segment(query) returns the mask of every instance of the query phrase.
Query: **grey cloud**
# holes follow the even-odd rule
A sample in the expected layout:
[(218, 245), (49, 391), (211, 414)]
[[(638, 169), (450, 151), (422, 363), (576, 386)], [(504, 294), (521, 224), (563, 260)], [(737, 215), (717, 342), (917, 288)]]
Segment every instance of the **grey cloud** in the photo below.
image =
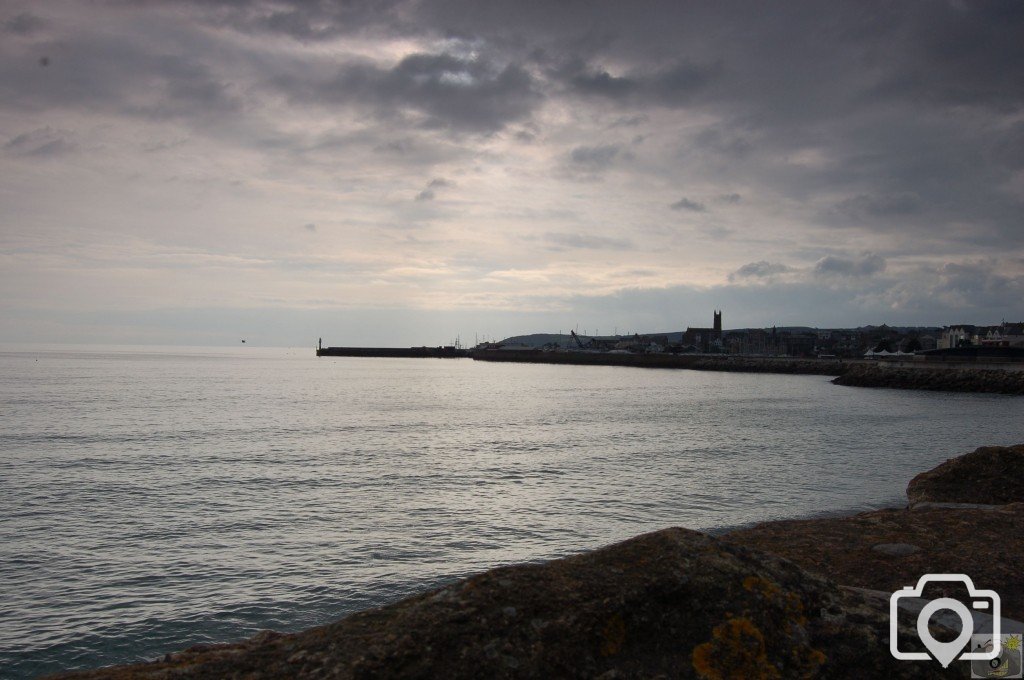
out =
[(652, 104), (670, 107), (684, 106), (691, 102), (694, 96), (722, 74), (722, 64), (697, 64), (681, 62), (666, 69), (650, 72), (635, 72), (622, 76), (613, 76), (604, 70), (577, 66), (578, 72), (568, 77), (569, 88), (576, 93), (586, 96), (595, 96), (633, 104)]
[(57, 107), (107, 112), (153, 119), (200, 118), (238, 112), (242, 104), (226, 84), (202, 61), (186, 53), (170, 54), (153, 50), (128, 38), (107, 40), (91, 39), (86, 36), (74, 36), (33, 47), (33, 52), (49, 54), (52, 58), (49, 68), (42, 69), (33, 61), (9, 59), (0, 62), (0, 98), (6, 107), (33, 111)]
[(403, 19), (402, 6), (408, 4), (402, 0), (348, 0), (344, 2), (289, 0), (274, 2), (263, 0), (198, 0), (191, 3), (194, 15), (210, 25), (243, 33), (259, 35), (280, 35), (304, 42), (324, 41), (373, 30), (385, 33), (403, 32), (415, 28)]
[(3, 22), (3, 28), (5, 32), (15, 35), (22, 36), (29, 36), (34, 34), (45, 28), (47, 22), (39, 17), (29, 13), (20, 13), (10, 18)]
[(736, 230), (720, 225), (716, 225), (702, 224), (697, 227), (698, 230), (709, 238), (718, 241), (723, 241), (729, 239), (736, 234)]
[(311, 232), (316, 232), (317, 228), (316, 224), (314, 223), (307, 223), (303, 225), (304, 229)]
[(690, 199), (685, 196), (678, 201), (670, 205), (671, 209), (679, 211), (706, 212), (707, 210), (706, 206), (699, 202)]
[(619, 144), (606, 144), (594, 146), (582, 146), (572, 149), (569, 155), (569, 159), (572, 164), (593, 171), (598, 171), (608, 168), (617, 158), (630, 158), (629, 152), (625, 152)]
[(725, 193), (727, 194), (722, 194), (716, 197), (717, 201), (725, 204), (734, 205), (739, 204), (742, 200), (742, 196), (737, 193)]
[(454, 186), (454, 183), (443, 178), (434, 178), (428, 183), (426, 188), (420, 192), (415, 197), (415, 201), (429, 201), (436, 198), (436, 190), (444, 188), (448, 188)]
[(884, 271), (887, 264), (885, 258), (876, 254), (867, 254), (861, 257), (848, 259), (830, 255), (819, 260), (815, 263), (814, 272), (820, 275), (836, 275), (856, 277), (870, 276)]
[(649, 121), (649, 117), (641, 114), (635, 114), (637, 115), (621, 116), (612, 122), (609, 127), (613, 128), (622, 127), (635, 127), (643, 124)]
[(756, 262), (749, 263), (744, 265), (728, 276), (730, 282), (736, 282), (753, 279), (758, 280), (769, 279), (780, 274), (790, 273), (796, 270), (788, 265), (761, 260)]
[(622, 99), (638, 90), (639, 85), (635, 80), (625, 77), (615, 77), (606, 72), (602, 72), (581, 74), (574, 76), (570, 79), (571, 86), (579, 93), (590, 95), (597, 95), (611, 98)]
[(920, 212), (923, 207), (921, 199), (916, 193), (910, 192), (891, 193), (870, 195), (861, 194), (842, 201), (834, 207), (835, 211), (841, 214), (857, 220), (911, 215)]
[[(955, 323), (989, 324), (1021, 315), (1020, 301), (1024, 295), (1024, 274), (995, 274), (1002, 262), (948, 263), (937, 268), (901, 273), (898, 278), (881, 276), (850, 279), (842, 286), (824, 286), (814, 281), (781, 279), (754, 286), (742, 279), (707, 290), (684, 286), (661, 289), (633, 289), (607, 296), (575, 299), (574, 308), (592, 313), (597, 317), (622, 319), (619, 323), (635, 323), (642, 328), (664, 327), (665, 319), (704, 318), (712, 307), (723, 309), (726, 328), (798, 325), (847, 328), (863, 325), (943, 325)], [(945, 281), (942, 271), (951, 277)]]
[(706, 150), (733, 159), (743, 159), (750, 155), (755, 148), (755, 144), (748, 132), (741, 128), (726, 128), (721, 125), (704, 129), (693, 138), (692, 143), (696, 148)]
[(963, 294), (965, 300), (990, 297), (994, 295), (1000, 296), (1005, 304), (1011, 309), (1016, 307), (1019, 314), (1022, 299), (1024, 301), (1024, 274), (1019, 270), (1008, 269), (1004, 270), (1001, 262), (996, 260), (953, 262), (943, 264), (935, 270), (938, 277), (936, 286), (940, 291), (949, 292), (954, 291)]
[(574, 233), (561, 233), (549, 232), (544, 235), (544, 240), (558, 249), (566, 249), (623, 250), (633, 249), (633, 245), (629, 240), (612, 238), (595, 235)]
[[(584, 14), (576, 3), (415, 2), (293, 2), (289, 0), (48, 4), (47, 26), (0, 17), (0, 105), (10, 125), (0, 139), (4, 156), (65, 153), (91, 130), (118, 128), (120, 115), (160, 121), (154, 137), (216, 140), (206, 152), (196, 143), (181, 151), (201, 160), (204, 153), (254, 161), (254, 172), (283, 177), (331, 166), (327, 182), (347, 174), (397, 179), (410, 195), (442, 164), (487, 170), (523, 162), (512, 145), (531, 142), (530, 159), (555, 159), (553, 168), (538, 165), (532, 178), (575, 177), (631, 162), (616, 188), (631, 205), (651, 206), (654, 213), (667, 206), (654, 196), (663, 186), (697, 187), (716, 219), (694, 219), (707, 236), (713, 228), (742, 248), (772, 240), (772, 257), (797, 262), (796, 248), (822, 243), (818, 226), (844, 227), (841, 242), (884, 251), (890, 267), (839, 253), (799, 271), (733, 278), (748, 300), (799, 280), (792, 305), (835, 305), (851, 317), (859, 310), (840, 286), (887, 310), (893, 302), (937, 315), (973, 298), (1019, 310), (1019, 275), (962, 263), (916, 273), (905, 286), (892, 271), (903, 274), (902, 258), (988, 256), (1024, 248), (1024, 124), (1018, 119), (1024, 101), (1022, 2), (873, 3), (797, 0), (754, 13), (743, 2), (643, 4), (592, 1)], [(83, 136), (16, 140), (43, 114)], [(774, 219), (771, 234), (760, 230), (744, 205), (728, 209), (735, 188)], [(394, 62), (359, 60), (348, 49), (377, 55), (422, 51)], [(582, 222), (567, 219), (548, 228), (569, 238)], [(570, 111), (569, 121), (533, 114), (550, 102), (552, 112)], [(507, 130), (485, 149), (474, 135)], [(641, 147), (629, 148), (626, 139), (650, 135)], [(124, 130), (137, 147), (142, 128)], [(123, 153), (111, 144), (96, 155)], [(39, 56), (52, 57), (49, 68), (39, 68)], [(357, 37), (311, 47), (303, 43)], [(722, 247), (707, 252), (729, 262)]]
[(357, 143), (371, 143), (373, 151), (381, 157), (383, 162), (400, 162), (404, 166), (431, 166), (439, 163), (456, 161), (466, 150), (447, 144), (424, 133), (416, 135), (404, 134), (397, 138), (392, 138), (395, 133), (386, 127), (368, 134)]
[(542, 99), (530, 74), (519, 65), (512, 63), (501, 66), (482, 57), (471, 58), (448, 53), (434, 54), (419, 53), (407, 56), (391, 68), (383, 68), (368, 62), (352, 62), (342, 65), (334, 77), (326, 80), (298, 80), (292, 77), (276, 79), (277, 85), (297, 102), (331, 105), (340, 104), (371, 108), (384, 117), (393, 118), (407, 108), (424, 116), (421, 126), (461, 132), (490, 133), (501, 129), (507, 124), (527, 118)]
[(1024, 103), (1024, 88), (1019, 77), (1024, 67), (1024, 42), (1020, 38), (1024, 30), (1024, 6), (1017, 2), (982, 2), (945, 5), (925, 5), (902, 8), (903, 19), (910, 20), (913, 39), (888, 47), (899, 56), (891, 73), (880, 79), (870, 94), (883, 99), (899, 98), (949, 106), (977, 106), (981, 104), (1007, 109)]
[(76, 150), (76, 145), (67, 139), (67, 133), (58, 132), (49, 127), (43, 127), (16, 136), (7, 141), (3, 146), (4, 150), (15, 155), (29, 157), (48, 157), (63, 156)]
[(863, 297), (871, 304), (884, 304), (903, 313), (923, 313), (942, 320), (942, 324), (963, 323), (995, 323), (1003, 318), (1016, 320), (1022, 316), (1020, 302), (1024, 297), (1024, 271), (1005, 260), (988, 259), (948, 262), (935, 266), (926, 266), (901, 277), (882, 289), (867, 292)]

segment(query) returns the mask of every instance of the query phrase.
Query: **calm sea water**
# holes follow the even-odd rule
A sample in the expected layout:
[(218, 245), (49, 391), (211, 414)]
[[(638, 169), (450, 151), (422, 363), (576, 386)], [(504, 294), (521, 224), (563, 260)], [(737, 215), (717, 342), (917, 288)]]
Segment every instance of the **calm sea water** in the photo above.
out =
[(627, 368), (495, 364), (460, 360), (314, 358), (312, 350), (96, 348), (0, 353), (0, 677), (14, 677), (151, 658), (195, 643), (238, 639), (262, 629), (292, 630), (309, 627), (493, 565), (564, 555), (665, 526), (715, 529), (763, 520), (900, 504), (911, 476), (978, 445), (1024, 442), (1024, 400), (1012, 397), (842, 388), (816, 376), (759, 375)]

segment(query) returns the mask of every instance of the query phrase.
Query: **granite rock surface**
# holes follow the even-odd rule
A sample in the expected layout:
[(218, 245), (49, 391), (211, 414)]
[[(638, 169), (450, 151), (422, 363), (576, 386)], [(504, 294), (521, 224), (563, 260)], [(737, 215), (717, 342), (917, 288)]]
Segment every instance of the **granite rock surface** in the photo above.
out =
[[(295, 634), (263, 634), (241, 644), (197, 647), (151, 663), (97, 670), (68, 676), (79, 678), (598, 678), (903, 678), (963, 677), (964, 668), (943, 669), (934, 662), (898, 662), (888, 654), (888, 617), (860, 596), (776, 556), (684, 529), (673, 528), (647, 534), (595, 551), (543, 563), (498, 568), (388, 606), (354, 614), (335, 623)], [(921, 649), (913, 635), (904, 634), (901, 646)]]

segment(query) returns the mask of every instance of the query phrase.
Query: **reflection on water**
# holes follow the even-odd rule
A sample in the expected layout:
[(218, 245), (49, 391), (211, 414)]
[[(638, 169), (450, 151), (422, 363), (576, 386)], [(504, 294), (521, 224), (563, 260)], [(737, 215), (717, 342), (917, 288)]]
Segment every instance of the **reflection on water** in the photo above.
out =
[(515, 365), (453, 360), (314, 358), (312, 350), (113, 349), (0, 353), (0, 622), (0, 668), (7, 677), (142, 659), (199, 642), (232, 640), (265, 628), (291, 630), (325, 622), (448, 579), (499, 564), (562, 555), (668, 525), (712, 529), (767, 519), (900, 503), (912, 475), (979, 445), (1024, 442), (1020, 398), (841, 388), (820, 377), (571, 366)]

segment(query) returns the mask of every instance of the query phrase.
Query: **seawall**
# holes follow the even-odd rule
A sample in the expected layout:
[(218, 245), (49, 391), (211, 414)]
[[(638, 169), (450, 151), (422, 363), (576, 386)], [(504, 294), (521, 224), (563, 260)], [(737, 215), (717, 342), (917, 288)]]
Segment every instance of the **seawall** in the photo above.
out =
[(997, 368), (966, 367), (962, 365), (937, 367), (926, 366), (889, 365), (882, 363), (852, 365), (832, 382), (838, 385), (865, 387), (878, 387), (943, 391), (974, 392), (1024, 395), (1024, 366), (1014, 365)]
[(349, 347), (326, 347), (316, 349), (317, 357), (370, 357), (393, 358), (462, 358), (470, 356), (467, 350), (454, 347), (425, 347), (395, 348)]
[(473, 352), (472, 356), (475, 360), (580, 365), (598, 365), (762, 373), (800, 374), (833, 376), (836, 385), (944, 391), (1016, 394), (1024, 395), (1024, 362), (994, 363), (990, 361), (931, 361), (919, 359), (898, 361), (888, 360), (792, 358), (788, 357), (757, 357), (726, 355), (620, 354), (589, 352), (551, 352), (535, 350), (489, 350)]
[(474, 360), (583, 365), (600, 365), (721, 371), (806, 374), (838, 376), (846, 370), (848, 363), (838, 360), (789, 358), (783, 357), (753, 357), (701, 355), (645, 354), (626, 353), (622, 354), (587, 352), (548, 352), (536, 350), (487, 350), (472, 353)]

